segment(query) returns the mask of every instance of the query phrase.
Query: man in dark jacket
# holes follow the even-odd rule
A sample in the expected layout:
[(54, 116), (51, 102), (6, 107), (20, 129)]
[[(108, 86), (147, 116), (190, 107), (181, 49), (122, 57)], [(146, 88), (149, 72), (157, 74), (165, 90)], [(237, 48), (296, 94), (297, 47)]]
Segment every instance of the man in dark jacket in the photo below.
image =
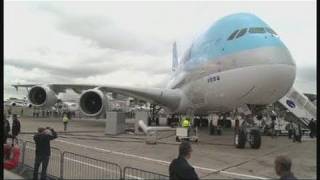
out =
[(169, 167), (169, 171), (170, 179), (178, 180), (179, 179), (193, 179), (198, 180), (199, 178), (194, 169), (188, 162), (187, 160), (191, 158), (191, 154), (192, 150), (191, 146), (189, 142), (182, 142), (179, 147), (179, 154), (178, 158), (174, 159), (171, 163)]
[(4, 124), (3, 129), (4, 127), (3, 131), (4, 135), (3, 139), (4, 137), (3, 142), (3, 144), (6, 144), (7, 143), (7, 139), (9, 136), (10, 128), (10, 124), (8, 120), (7, 119), (6, 115), (4, 113), (3, 126)]
[[(33, 179), (38, 179), (38, 172), (40, 164), (42, 164), (41, 179), (46, 179), (47, 174), (46, 172), (50, 157), (51, 153), (50, 145), (50, 141), (56, 138), (57, 138), (57, 134), (54, 130), (53, 128), (47, 127), (46, 129), (41, 127), (39, 129), (38, 127), (38, 132), (35, 136), (34, 134), (34, 140), (36, 144), (35, 160), (33, 177), (35, 178)], [(47, 132), (49, 131), (50, 133)]]
[(21, 129), (20, 121), (18, 119), (16, 114), (13, 114), (12, 129), (12, 146), (14, 145), (14, 141), (18, 135), (20, 133)]
[(291, 171), (291, 161), (289, 157), (285, 156), (277, 156), (274, 162), (275, 164), (275, 170), (277, 175), (280, 176), (280, 180), (296, 180), (296, 177), (294, 175)]

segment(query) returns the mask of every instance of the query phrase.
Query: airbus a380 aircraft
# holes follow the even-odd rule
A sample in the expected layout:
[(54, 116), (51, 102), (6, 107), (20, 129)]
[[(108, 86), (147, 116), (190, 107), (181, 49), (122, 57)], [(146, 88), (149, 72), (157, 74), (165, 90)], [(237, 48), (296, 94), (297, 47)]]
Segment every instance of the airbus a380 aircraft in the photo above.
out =
[[(28, 97), (31, 103), (35, 106), (51, 106), (56, 103), (58, 93), (65, 92), (66, 89), (71, 89), (80, 94), (80, 108), (83, 113), (89, 116), (96, 116), (105, 111), (105, 106), (107, 99), (105, 95), (106, 92), (114, 92), (145, 100), (153, 104), (157, 104), (164, 107), (172, 113), (181, 113), (206, 114), (216, 112), (227, 112), (243, 105), (250, 105), (257, 106), (270, 104), (278, 100), (286, 94), (292, 86), (294, 82), (296, 71), (295, 63), (288, 50), (277, 34), (264, 22), (256, 16), (248, 13), (239, 13), (224, 17), (216, 22), (211, 26), (195, 40), (185, 53), (182, 59), (178, 63), (175, 43), (173, 49), (173, 56), (172, 77), (166, 88), (138, 88), (118, 86), (104, 85), (62, 84), (48, 84), (44, 85), (38, 84), (12, 85), (15, 87), (25, 87), (30, 88), (28, 91)], [(259, 144), (256, 148), (260, 148)]]

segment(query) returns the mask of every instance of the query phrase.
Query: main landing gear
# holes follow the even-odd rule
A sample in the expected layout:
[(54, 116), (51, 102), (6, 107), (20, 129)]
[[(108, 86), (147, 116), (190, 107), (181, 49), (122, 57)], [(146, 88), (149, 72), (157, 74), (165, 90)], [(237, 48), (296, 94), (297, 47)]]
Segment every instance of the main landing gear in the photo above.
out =
[(234, 139), (234, 143), (236, 147), (241, 149), (245, 147), (246, 142), (248, 142), (250, 144), (251, 148), (255, 149), (259, 149), (261, 145), (261, 135), (259, 129), (255, 128), (240, 128), (236, 130), (235, 129)]
[(161, 107), (155, 104), (151, 104), (150, 107), (150, 117), (148, 119), (148, 126), (152, 126), (151, 125), (153, 121), (158, 127), (159, 125), (159, 112), (161, 109)]

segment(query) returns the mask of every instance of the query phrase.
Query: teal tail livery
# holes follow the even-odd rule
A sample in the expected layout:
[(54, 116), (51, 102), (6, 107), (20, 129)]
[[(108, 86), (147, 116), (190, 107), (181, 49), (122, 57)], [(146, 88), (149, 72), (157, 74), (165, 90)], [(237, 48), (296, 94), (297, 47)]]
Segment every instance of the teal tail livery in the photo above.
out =
[(172, 77), (165, 88), (147, 88), (128, 87), (117, 85), (77, 84), (25, 84), (13, 85), (15, 88), (24, 87), (28, 88), (28, 98), (33, 106), (51, 106), (55, 104), (57, 100), (57, 95), (67, 89), (71, 89), (80, 94), (79, 105), (80, 110), (87, 116), (97, 116), (106, 110), (107, 99), (105, 93), (110, 92), (119, 93), (147, 101), (161, 106), (173, 114), (177, 113), (181, 114), (190, 112), (195, 115), (206, 115), (210, 113), (223, 112), (229, 112), (244, 105), (256, 106), (267, 105), (277, 101), (285, 95), (290, 89), (294, 82), (296, 74), (296, 65), (288, 49), (282, 41), (280, 37), (271, 27), (258, 17), (252, 14), (246, 13), (237, 13), (222, 18), (214, 23), (194, 40), (190, 46), (182, 55), (178, 60), (176, 43), (173, 44), (172, 55)]

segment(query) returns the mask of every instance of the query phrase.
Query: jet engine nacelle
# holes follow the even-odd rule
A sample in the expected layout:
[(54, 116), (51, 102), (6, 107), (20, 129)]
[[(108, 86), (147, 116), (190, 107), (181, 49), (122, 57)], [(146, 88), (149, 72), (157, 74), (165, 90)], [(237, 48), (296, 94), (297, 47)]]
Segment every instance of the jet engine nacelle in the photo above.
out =
[(14, 103), (13, 101), (10, 105), (13, 107), (17, 106), (16, 105), (15, 101)]
[[(28, 99), (31, 104), (33, 104), (30, 106), (43, 107), (50, 107), (54, 105), (57, 101), (57, 97), (56, 95), (49, 87), (45, 86), (35, 86), (31, 88), (28, 94)], [(28, 107), (30, 107), (29, 104)]]
[(87, 90), (83, 92), (82, 93), (80, 96), (79, 106), (82, 113), (83, 113), (87, 116), (92, 116), (90, 117), (102, 115), (101, 114), (104, 112), (105, 112), (106, 108), (105, 106), (107, 102), (107, 98), (103, 92), (97, 89), (90, 89), (92, 90)]

